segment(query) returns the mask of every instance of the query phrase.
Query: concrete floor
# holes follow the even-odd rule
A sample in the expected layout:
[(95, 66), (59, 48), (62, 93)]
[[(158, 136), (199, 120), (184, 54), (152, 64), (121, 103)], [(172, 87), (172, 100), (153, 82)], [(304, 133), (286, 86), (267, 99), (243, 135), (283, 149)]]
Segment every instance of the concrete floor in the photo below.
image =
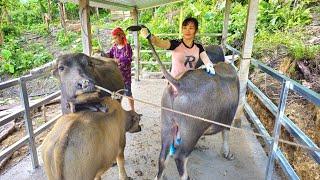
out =
[[(188, 171), (191, 179), (203, 180), (212, 179), (250, 179), (255, 180), (260, 179), (264, 179), (267, 161), (267, 157), (257, 139), (252, 135), (246, 134), (242, 132), (231, 130), (230, 137), (230, 146), (231, 150), (235, 155), (235, 159), (231, 161), (226, 160), (221, 156), (220, 151), (222, 140), (220, 133), (216, 135), (203, 137), (200, 139), (195, 149), (190, 156), (188, 163)], [(161, 145), (160, 142), (160, 110), (149, 105), (136, 102), (136, 111), (143, 114), (141, 123), (143, 128), (141, 132), (134, 134), (127, 133), (127, 144), (125, 153), (127, 174), (134, 179), (154, 179), (157, 172), (157, 161)], [(159, 105), (163, 90), (167, 82), (162, 79), (143, 79), (138, 82), (133, 82), (132, 88), (134, 97), (139, 99)], [(20, 162), (0, 176), (0, 180), (44, 180), (46, 177), (42, 167), (32, 171), (30, 156), (28, 156)], [(169, 159), (169, 162), (165, 171), (165, 179), (171, 180), (175, 179), (179, 179), (178, 173), (173, 159)], [(108, 180), (118, 179), (118, 171), (116, 166), (107, 171), (103, 176), (103, 179)], [(250, 125), (246, 120), (242, 120), (242, 127), (252, 133)], [(123, 103), (124, 107), (127, 108), (127, 100), (125, 99)], [(280, 179), (275, 174), (273, 179)]]

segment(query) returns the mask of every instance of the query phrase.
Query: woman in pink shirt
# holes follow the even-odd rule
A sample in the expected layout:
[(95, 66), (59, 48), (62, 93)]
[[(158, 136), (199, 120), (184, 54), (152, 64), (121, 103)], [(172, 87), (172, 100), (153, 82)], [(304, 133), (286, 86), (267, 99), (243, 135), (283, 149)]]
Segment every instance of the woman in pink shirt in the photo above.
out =
[(169, 50), (172, 50), (172, 63), (171, 76), (177, 77), (183, 73), (190, 69), (195, 69), (195, 66), (198, 60), (201, 59), (205, 65), (207, 72), (211, 74), (215, 74), (212, 62), (210, 60), (202, 45), (194, 42), (195, 36), (198, 30), (198, 21), (194, 18), (186, 18), (182, 24), (182, 31), (183, 37), (179, 40), (163, 40), (158, 37), (151, 34), (147, 28), (142, 28), (141, 33), (143, 37), (149, 38), (151, 35), (151, 41), (155, 46)]

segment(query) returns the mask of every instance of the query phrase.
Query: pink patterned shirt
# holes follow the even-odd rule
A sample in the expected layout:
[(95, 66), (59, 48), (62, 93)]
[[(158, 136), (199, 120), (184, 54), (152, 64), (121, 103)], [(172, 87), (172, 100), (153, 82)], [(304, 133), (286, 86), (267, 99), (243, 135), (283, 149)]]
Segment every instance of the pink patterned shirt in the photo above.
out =
[(187, 71), (187, 70), (194, 69), (196, 64), (199, 59), (200, 55), (204, 50), (203, 46), (201, 44), (193, 43), (194, 44), (190, 47), (189, 47), (184, 43), (182, 39), (180, 40), (170, 40), (170, 48), (167, 50), (172, 50), (172, 65), (171, 74), (174, 78), (181, 74)]
[(120, 49), (115, 45), (110, 49), (108, 53), (110, 58), (115, 58), (119, 59), (120, 63), (118, 65), (124, 79), (126, 85), (130, 85), (131, 83), (131, 71), (132, 53), (131, 45), (127, 44), (125, 46)]

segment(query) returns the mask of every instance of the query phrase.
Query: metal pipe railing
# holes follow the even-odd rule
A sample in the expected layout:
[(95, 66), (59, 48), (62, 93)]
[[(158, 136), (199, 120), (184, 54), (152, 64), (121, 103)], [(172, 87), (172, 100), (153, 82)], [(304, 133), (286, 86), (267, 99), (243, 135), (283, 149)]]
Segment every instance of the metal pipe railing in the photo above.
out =
[(6, 124), (14, 119), (20, 117), (23, 113), (27, 134), (27, 135), (22, 138), (7, 148), (6, 148), (0, 152), (0, 161), (10, 154), (24, 145), (28, 142), (29, 146), (29, 150), (31, 155), (32, 161), (32, 165), (35, 170), (39, 165), (38, 157), (36, 149), (35, 137), (42, 132), (47, 128), (53, 124), (57, 117), (51, 120), (34, 131), (33, 129), (32, 122), (30, 114), (30, 109), (36, 108), (45, 104), (56, 97), (60, 96), (60, 91), (54, 93), (50, 95), (43, 98), (37, 102), (30, 105), (27, 91), (26, 82), (48, 74), (52, 68), (55, 62), (48, 63), (41, 67), (31, 70), (30, 74), (4, 82), (0, 82), (0, 90), (8, 88), (14, 86), (19, 85), (20, 89), (20, 100), (23, 107), (0, 119), (0, 127)]
[[(280, 128), (282, 124), (290, 134), (298, 140), (302, 144), (311, 148), (318, 148), (316, 144), (295, 125), (289, 118), (284, 115), (285, 106), (287, 97), (289, 90), (291, 90), (297, 93), (312, 103), (318, 106), (320, 105), (320, 95), (317, 93), (305, 87), (291, 79), (281, 74), (257, 60), (252, 59), (250, 63), (261, 70), (282, 83), (282, 88), (280, 100), (279, 107), (273, 104), (271, 100), (266, 97), (251, 81), (248, 81), (248, 86), (261, 101), (270, 111), (274, 115), (276, 116), (276, 121), (273, 135), (274, 141), (270, 141), (266, 139), (264, 139), (270, 147), (268, 164), (266, 172), (266, 179), (271, 179), (274, 167), (274, 159), (277, 159), (280, 163), (281, 167), (290, 179), (299, 179), (296, 173), (288, 162), (285, 158), (278, 146), (277, 140), (281, 133)], [(245, 102), (244, 108), (260, 133), (269, 136), (265, 128), (260, 121), (256, 116), (248, 104)], [(309, 155), (320, 165), (320, 153), (315, 151), (308, 150)], [(232, 51), (233, 57), (236, 53), (241, 56), (241, 52), (227, 44), (223, 45), (228, 49)]]

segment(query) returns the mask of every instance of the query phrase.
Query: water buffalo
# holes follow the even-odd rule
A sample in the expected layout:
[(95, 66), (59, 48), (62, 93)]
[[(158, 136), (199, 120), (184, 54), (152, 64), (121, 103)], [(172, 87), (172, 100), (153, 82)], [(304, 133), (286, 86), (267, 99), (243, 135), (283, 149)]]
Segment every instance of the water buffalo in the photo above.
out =
[[(176, 79), (169, 74), (164, 67), (154, 51), (157, 60), (165, 77), (170, 83), (163, 92), (161, 103), (163, 107), (170, 108), (182, 112), (197, 116), (228, 125), (231, 125), (236, 112), (239, 100), (239, 80), (235, 68), (230, 64), (223, 62), (218, 62), (215, 66), (216, 75), (209, 75), (202, 69), (191, 70), (186, 72)], [(165, 161), (169, 154), (173, 155), (181, 179), (189, 179), (186, 167), (188, 158), (198, 140), (211, 125), (214, 134), (222, 131), (223, 143), (222, 149), (224, 157), (230, 160), (233, 159), (233, 155), (230, 151), (228, 144), (228, 139), (229, 129), (196, 119), (175, 113), (165, 110), (161, 110), (161, 151), (159, 157), (157, 179), (162, 177), (165, 166)], [(223, 57), (223, 54), (215, 53), (207, 53), (217, 57)]]
[[(103, 87), (112, 91), (116, 91), (124, 88), (124, 82), (120, 71), (117, 65), (113, 60), (105, 58), (101, 59), (90, 57), (82, 53), (74, 53), (60, 56), (58, 59), (53, 71), (53, 73), (57, 78), (60, 82), (61, 96), (61, 105), (63, 114), (71, 113), (69, 112), (73, 111), (77, 111), (87, 107), (93, 108), (97, 108), (96, 111), (100, 111), (100, 105), (95, 103), (108, 94), (104, 92), (100, 92), (96, 89), (94, 85), (98, 85)], [(76, 97), (82, 94), (82, 98), (78, 98)], [(76, 106), (70, 106), (70, 102)], [(80, 106), (84, 104), (86, 106)]]
[(141, 130), (139, 123), (141, 116), (133, 111), (127, 111), (123, 110), (119, 102), (108, 97), (106, 97), (101, 104), (107, 108), (107, 112), (100, 112), (82, 111), (63, 115), (56, 123), (43, 142), (42, 147), (42, 156), (44, 163), (44, 168), (49, 180), (86, 180), (101, 179), (101, 175), (111, 166), (116, 159), (119, 169), (119, 180), (129, 179), (124, 168), (124, 150), (126, 142), (125, 131), (133, 133)]

